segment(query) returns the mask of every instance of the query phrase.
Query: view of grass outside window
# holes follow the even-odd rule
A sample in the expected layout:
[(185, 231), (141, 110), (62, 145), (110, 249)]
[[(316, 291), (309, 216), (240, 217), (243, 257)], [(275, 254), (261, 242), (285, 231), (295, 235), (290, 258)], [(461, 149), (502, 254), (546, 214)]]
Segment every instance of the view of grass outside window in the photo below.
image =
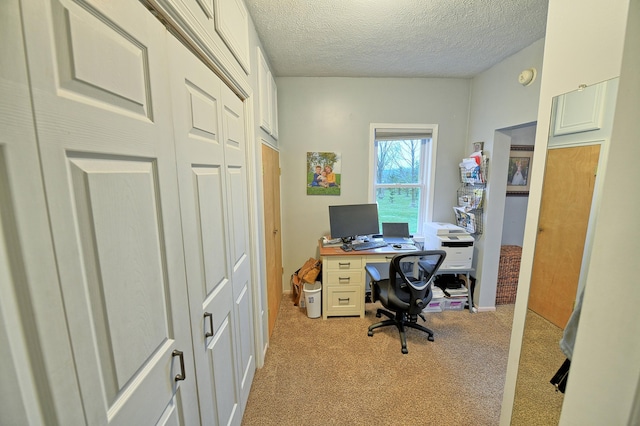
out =
[(399, 140), (375, 140), (375, 178), (374, 187), (378, 209), (380, 223), (387, 222), (408, 222), (410, 233), (416, 234), (419, 229), (418, 225), (424, 220), (421, 208), (424, 204), (420, 197), (426, 195), (425, 180), (426, 173), (425, 148), (428, 139), (418, 139), (410, 140), (403, 139)]

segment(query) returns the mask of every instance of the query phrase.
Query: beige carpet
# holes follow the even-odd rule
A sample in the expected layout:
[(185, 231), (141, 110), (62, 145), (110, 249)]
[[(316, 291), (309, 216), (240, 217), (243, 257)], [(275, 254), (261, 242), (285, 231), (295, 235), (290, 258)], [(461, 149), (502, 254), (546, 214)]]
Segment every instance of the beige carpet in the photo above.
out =
[(545, 426), (558, 424), (564, 396), (563, 392), (555, 392), (553, 386), (549, 382), (566, 358), (559, 346), (559, 342), (562, 336), (562, 330), (537, 314), (529, 310), (527, 314), (519, 367), (511, 425), (516, 426)]
[(374, 316), (378, 304), (367, 304), (365, 318), (349, 317), (308, 319), (304, 310), (294, 307), (286, 296), (282, 302), (263, 368), (256, 372), (242, 425), (366, 425), (498, 425), (514, 305), (500, 305), (495, 312), (471, 314), (466, 310), (427, 314), (426, 326), (435, 331), (435, 342), (428, 342), (425, 334), (412, 329), (407, 331), (408, 355), (402, 355), (397, 328), (388, 327), (377, 330), (372, 338), (367, 336), (367, 326), (380, 320)]

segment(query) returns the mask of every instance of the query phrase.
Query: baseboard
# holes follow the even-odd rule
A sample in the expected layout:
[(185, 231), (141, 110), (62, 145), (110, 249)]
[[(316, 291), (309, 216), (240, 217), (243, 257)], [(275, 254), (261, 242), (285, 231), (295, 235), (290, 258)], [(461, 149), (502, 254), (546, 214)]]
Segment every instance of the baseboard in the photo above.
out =
[(494, 312), (496, 311), (496, 307), (494, 306), (490, 306), (488, 307), (476, 307), (474, 308), (478, 311), (476, 312)]

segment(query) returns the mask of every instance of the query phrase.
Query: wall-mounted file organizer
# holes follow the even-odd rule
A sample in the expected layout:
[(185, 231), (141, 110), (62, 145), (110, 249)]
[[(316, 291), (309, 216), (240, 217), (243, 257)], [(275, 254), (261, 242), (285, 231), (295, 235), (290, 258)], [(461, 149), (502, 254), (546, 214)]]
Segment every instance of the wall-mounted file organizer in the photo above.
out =
[(474, 236), (481, 235), (483, 231), (483, 207), (486, 188), (488, 165), (488, 159), (482, 154), (480, 164), (475, 163), (475, 165), (466, 159), (460, 164), (460, 173), (462, 185), (457, 192), (457, 206), (453, 208), (456, 218), (456, 224), (465, 229)]

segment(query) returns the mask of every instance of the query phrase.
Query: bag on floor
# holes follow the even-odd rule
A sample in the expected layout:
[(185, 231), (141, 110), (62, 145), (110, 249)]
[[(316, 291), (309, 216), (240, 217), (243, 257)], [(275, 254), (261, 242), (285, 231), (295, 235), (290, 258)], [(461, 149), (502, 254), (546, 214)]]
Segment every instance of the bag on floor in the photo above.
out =
[(322, 264), (321, 260), (313, 258), (309, 258), (302, 267), (292, 274), (291, 279), (291, 284), (293, 292), (294, 306), (298, 306), (302, 295), (304, 283), (314, 283), (320, 274)]

